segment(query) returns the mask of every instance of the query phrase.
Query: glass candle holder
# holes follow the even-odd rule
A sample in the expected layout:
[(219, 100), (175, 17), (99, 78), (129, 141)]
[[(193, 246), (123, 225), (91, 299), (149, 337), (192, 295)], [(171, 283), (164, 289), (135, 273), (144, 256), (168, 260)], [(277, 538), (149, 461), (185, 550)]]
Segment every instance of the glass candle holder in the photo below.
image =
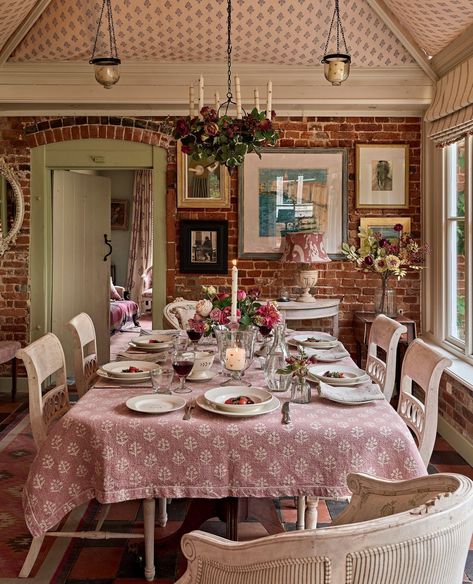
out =
[(221, 355), (223, 359), (224, 368), (229, 375), (229, 379), (221, 383), (222, 386), (231, 382), (251, 386), (251, 383), (242, 381), (242, 376), (253, 361), (256, 337), (256, 331), (251, 329), (243, 331), (234, 331), (222, 332), (220, 336), (221, 348)]

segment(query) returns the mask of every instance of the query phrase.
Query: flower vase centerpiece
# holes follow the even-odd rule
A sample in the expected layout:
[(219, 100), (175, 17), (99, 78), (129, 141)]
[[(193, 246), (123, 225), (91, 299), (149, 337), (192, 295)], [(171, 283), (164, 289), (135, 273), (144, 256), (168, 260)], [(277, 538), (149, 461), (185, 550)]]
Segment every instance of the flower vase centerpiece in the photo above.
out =
[(397, 234), (396, 238), (388, 239), (378, 232), (374, 232), (370, 229), (359, 228), (360, 247), (357, 249), (347, 243), (342, 243), (342, 253), (353, 263), (358, 271), (377, 273), (381, 279), (381, 287), (375, 292), (374, 307), (375, 313), (381, 313), (391, 317), (396, 315), (395, 290), (389, 287), (389, 280), (392, 276), (400, 279), (406, 276), (408, 270), (418, 270), (423, 269), (426, 255), (429, 250), (427, 245), (421, 246), (415, 241), (409, 233), (404, 233), (402, 224), (396, 224), (393, 229)]
[(311, 400), (311, 391), (310, 386), (307, 380), (309, 366), (316, 363), (316, 356), (308, 356), (303, 347), (299, 347), (298, 354), (295, 356), (290, 356), (286, 358), (286, 367), (280, 369), (276, 372), (283, 375), (292, 375), (291, 392), (291, 396), (290, 401), (296, 403), (309, 403)]

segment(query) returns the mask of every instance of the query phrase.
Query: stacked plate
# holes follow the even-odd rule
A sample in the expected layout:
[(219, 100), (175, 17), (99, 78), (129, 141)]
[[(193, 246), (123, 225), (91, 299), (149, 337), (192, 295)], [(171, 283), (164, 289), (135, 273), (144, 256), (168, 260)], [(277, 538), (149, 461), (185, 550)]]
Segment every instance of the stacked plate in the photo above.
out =
[(160, 367), (157, 364), (140, 361), (117, 361), (115, 362), (107, 363), (97, 370), (97, 373), (100, 377), (122, 383), (142, 381), (150, 378), (150, 372)]
[(338, 344), (337, 338), (327, 333), (320, 332), (311, 333), (302, 335), (297, 335), (291, 338), (287, 343), (294, 346), (299, 346), (321, 349), (326, 349), (334, 347)]
[(222, 388), (221, 387), (208, 390), (204, 395), (197, 398), (196, 402), (201, 408), (218, 414), (237, 417), (253, 416), (271, 412), (279, 407), (279, 400), (273, 396), (270, 392), (261, 388), (249, 388), (245, 386), (231, 386)]
[(318, 365), (309, 368), (309, 377), (315, 380), (321, 381), (330, 385), (336, 386), (345, 386), (356, 385), (370, 381), (371, 379), (366, 373), (366, 372), (356, 367), (339, 365)]
[(173, 346), (173, 336), (164, 334), (160, 334), (158, 335), (142, 335), (135, 338), (129, 343), (131, 347), (147, 351), (159, 352), (171, 349)]

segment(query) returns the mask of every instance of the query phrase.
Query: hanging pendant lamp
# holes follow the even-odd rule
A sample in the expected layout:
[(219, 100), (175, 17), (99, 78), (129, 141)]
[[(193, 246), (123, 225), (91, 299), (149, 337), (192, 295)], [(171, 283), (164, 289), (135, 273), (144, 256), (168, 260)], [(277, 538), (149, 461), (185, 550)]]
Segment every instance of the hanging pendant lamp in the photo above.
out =
[[(99, 19), (91, 58), (89, 63), (94, 65), (95, 78), (97, 82), (101, 84), (104, 88), (109, 89), (118, 82), (120, 75), (119, 66), (121, 62), (118, 57), (115, 36), (112, 11), (111, 0), (103, 0), (102, 6)], [(95, 56), (105, 10), (105, 6), (107, 9), (107, 16), (109, 47), (109, 53), (107, 56), (97, 57)]]
[[(343, 28), (340, 17), (339, 8), (339, 0), (335, 0), (335, 6), (329, 30), (327, 41), (325, 46), (324, 55), (321, 62), (324, 64), (324, 74), (326, 79), (335, 86), (340, 86), (342, 82), (348, 78), (350, 71), (351, 58), (348, 52)], [(333, 25), (335, 24), (336, 52), (328, 53), (328, 48), (332, 34)], [(340, 53), (340, 37), (341, 35), (345, 53)]]

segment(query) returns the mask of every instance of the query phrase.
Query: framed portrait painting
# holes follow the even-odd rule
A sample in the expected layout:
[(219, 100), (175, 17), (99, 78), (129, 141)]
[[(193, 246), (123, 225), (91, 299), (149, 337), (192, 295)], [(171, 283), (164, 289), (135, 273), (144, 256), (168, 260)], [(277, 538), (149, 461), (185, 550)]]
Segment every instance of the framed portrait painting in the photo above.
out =
[(411, 217), (364, 217), (360, 219), (360, 227), (364, 229), (369, 229), (376, 233), (380, 233), (386, 239), (392, 241), (398, 240), (399, 233), (393, 229), (395, 225), (399, 224), (403, 227), (402, 232), (407, 233), (411, 232)]
[(180, 272), (185, 273), (227, 273), (228, 241), (228, 221), (213, 221), (181, 220), (179, 223), (179, 238)]
[(129, 205), (130, 201), (126, 199), (111, 199), (111, 230), (128, 230), (129, 224)]
[(347, 150), (343, 148), (337, 149), (264, 149), (260, 160), (256, 154), (248, 154), (239, 172), (239, 258), (279, 259), (285, 230), (306, 231), (317, 231), (323, 233), (325, 248), (332, 259), (341, 258), (341, 243), (347, 239), (348, 214), (347, 205)]
[(409, 204), (408, 179), (409, 163), (409, 146), (404, 144), (356, 144), (356, 171), (357, 179), (356, 202), (358, 208), (407, 208)]
[(182, 152), (180, 139), (177, 143), (177, 173), (178, 181), (177, 188), (178, 208), (230, 208), (230, 175), (228, 169), (224, 166), (204, 160), (195, 161), (190, 157)]

